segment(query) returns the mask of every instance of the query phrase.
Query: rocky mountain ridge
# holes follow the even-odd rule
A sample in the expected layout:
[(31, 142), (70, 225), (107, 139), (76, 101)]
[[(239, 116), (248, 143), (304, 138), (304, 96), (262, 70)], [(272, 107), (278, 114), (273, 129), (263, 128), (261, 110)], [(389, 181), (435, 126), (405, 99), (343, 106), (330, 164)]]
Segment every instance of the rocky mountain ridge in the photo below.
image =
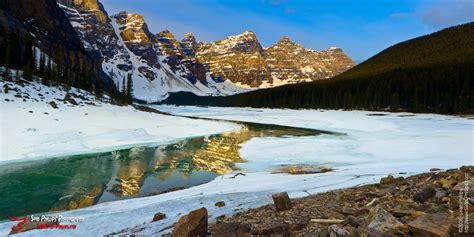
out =
[[(201, 69), (201, 73), (198, 73), (200, 69), (191, 62), (173, 58), (168, 51), (163, 50), (160, 35), (154, 35), (149, 31), (142, 15), (129, 13), (124, 11), (109, 17), (101, 4), (96, 0), (73, 1), (69, 0), (59, 0), (58, 2), (67, 15), (72, 24), (78, 33), (85, 46), (86, 50), (97, 56), (102, 62), (102, 68), (114, 81), (118, 89), (125, 88), (126, 81), (129, 73), (132, 77), (134, 98), (146, 102), (154, 102), (162, 100), (171, 92), (186, 91), (202, 95), (225, 95), (229, 93), (235, 93), (243, 91), (227, 83), (216, 84), (206, 82), (211, 78), (206, 76), (205, 70)], [(105, 20), (100, 16), (106, 16)]]
[(124, 11), (109, 17), (103, 6), (96, 0), (57, 0), (61, 7), (65, 12), (84, 43), (86, 50), (91, 51), (101, 59), (103, 70), (115, 81), (117, 88), (122, 88), (127, 75), (132, 73), (134, 97), (147, 102), (159, 101), (167, 97), (170, 92), (187, 91), (199, 95), (229, 95), (255, 89), (271, 87), (291, 83), (327, 79), (353, 66), (354, 62), (339, 49), (330, 49), (323, 51), (310, 50), (291, 41), (286, 37), (267, 49), (263, 48), (255, 34), (248, 30), (239, 35), (230, 36), (225, 39), (214, 42), (198, 42), (193, 34), (189, 33), (179, 42), (168, 29), (153, 35), (149, 30), (142, 15), (129, 13)]

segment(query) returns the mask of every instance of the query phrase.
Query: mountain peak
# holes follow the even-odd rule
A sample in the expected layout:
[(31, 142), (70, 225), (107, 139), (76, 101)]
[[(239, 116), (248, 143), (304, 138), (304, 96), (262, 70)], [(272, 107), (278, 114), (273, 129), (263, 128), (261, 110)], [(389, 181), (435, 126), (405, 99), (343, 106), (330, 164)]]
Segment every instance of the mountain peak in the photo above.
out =
[(79, 10), (90, 11), (97, 17), (97, 20), (103, 23), (107, 21), (108, 19), (107, 15), (101, 3), (100, 4), (98, 0), (57, 0), (57, 2), (61, 5), (62, 5)]
[(255, 33), (253, 31), (247, 30), (243, 32), (242, 35), (255, 35)]
[(186, 33), (183, 39), (188, 39), (195, 38), (195, 37), (192, 32), (187, 32), (189, 33)]
[(168, 30), (166, 30), (159, 32), (157, 35), (158, 37), (163, 38), (175, 39), (174, 35)]
[(120, 28), (122, 37), (125, 41), (129, 41), (137, 43), (140, 42), (150, 42), (150, 38), (151, 34), (148, 30), (148, 28), (145, 22), (143, 14), (131, 13), (126, 11), (122, 11), (115, 15), (111, 17), (116, 20), (116, 21)]

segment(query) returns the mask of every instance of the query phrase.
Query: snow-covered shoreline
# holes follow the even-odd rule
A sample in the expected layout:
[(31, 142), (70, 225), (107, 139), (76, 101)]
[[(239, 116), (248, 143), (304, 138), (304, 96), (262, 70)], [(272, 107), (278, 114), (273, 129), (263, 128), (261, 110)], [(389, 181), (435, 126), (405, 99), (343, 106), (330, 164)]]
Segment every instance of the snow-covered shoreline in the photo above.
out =
[[(380, 178), (389, 174), (396, 176), (406, 176), (426, 172), (431, 168), (449, 169), (473, 164), (474, 121), (460, 117), (424, 114), (420, 115), (383, 113), (387, 116), (370, 116), (374, 112), (356, 111), (276, 110), (266, 109), (231, 108), (211, 108), (155, 106), (162, 111), (182, 115), (265, 123), (327, 130), (346, 133), (347, 136), (335, 136), (268, 138), (255, 138), (243, 144), (240, 152), (243, 158), (250, 162), (239, 164), (247, 175), (232, 178), (232, 174), (220, 176), (208, 183), (187, 189), (149, 197), (103, 203), (82, 209), (57, 213), (68, 216), (80, 216), (85, 218), (84, 222), (79, 224), (77, 230), (60, 232), (60, 236), (86, 236), (107, 234), (123, 230), (123, 232), (150, 235), (169, 232), (173, 223), (181, 216), (190, 211), (204, 206), (209, 210), (211, 221), (222, 214), (229, 215), (239, 211), (260, 206), (271, 202), (271, 193), (287, 191), (292, 198), (338, 189), (377, 182)], [(302, 163), (330, 164), (336, 168), (334, 172), (302, 175), (275, 174), (265, 171), (267, 167), (282, 164), (300, 164)], [(41, 236), (58, 235), (60, 230), (35, 230), (18, 236)], [(149, 223), (156, 212), (166, 213), (167, 218), (161, 221)], [(0, 234), (7, 234), (11, 228), (12, 222), (0, 223)], [(225, 201), (226, 206), (222, 208), (213, 206), (216, 201)]]
[[(89, 153), (97, 153), (129, 148), (136, 146), (153, 146), (172, 143), (184, 138), (214, 134), (239, 128), (237, 124), (209, 121), (201, 121), (141, 111), (137, 110), (131, 106), (119, 106), (99, 101), (92, 95), (86, 92), (72, 88), (70, 93), (78, 97), (71, 96), (78, 105), (74, 105), (68, 102), (62, 102), (66, 92), (62, 88), (45, 86), (38, 83), (30, 83), (23, 86), (8, 82), (9, 92), (3, 93), (5, 81), (0, 81), (1, 94), (0, 119), (1, 128), (0, 145), (1, 154), (0, 164), (13, 162)], [(53, 108), (50, 102), (57, 104), (57, 109)]]

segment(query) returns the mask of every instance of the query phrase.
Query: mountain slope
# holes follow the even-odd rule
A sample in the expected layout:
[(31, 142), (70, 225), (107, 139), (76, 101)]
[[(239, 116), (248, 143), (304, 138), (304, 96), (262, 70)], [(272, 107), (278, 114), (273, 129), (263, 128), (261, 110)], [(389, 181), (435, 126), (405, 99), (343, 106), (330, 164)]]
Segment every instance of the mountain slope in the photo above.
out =
[[(51, 64), (55, 64), (58, 69), (54, 76), (51, 80), (58, 82), (76, 86), (92, 91), (100, 92), (103, 88), (108, 91), (114, 90), (114, 86), (108, 78), (101, 70), (100, 63), (94, 56), (86, 52), (80, 39), (64, 13), (58, 6), (55, 0), (45, 0), (41, 1), (31, 0), (18, 1), (14, 0), (2, 0), (0, 3), (0, 41), (1, 45), (0, 50), (0, 65), (4, 65), (9, 68), (18, 69), (25, 67), (29, 70), (36, 74), (46, 74), (45, 64), (51, 69)], [(45, 63), (45, 59), (51, 59), (52, 63)]]
[[(122, 90), (126, 89), (126, 79), (130, 73), (132, 80), (132, 88), (134, 98), (145, 102), (154, 102), (159, 101), (167, 97), (169, 92), (188, 91), (198, 95), (227, 95), (247, 91), (228, 83), (215, 81), (208, 75), (204, 66), (191, 57), (181, 57), (182, 53), (181, 44), (177, 42), (169, 32), (164, 32), (154, 35), (149, 31), (144, 19), (143, 15), (130, 13), (124, 11), (109, 17), (107, 13), (97, 0), (84, 0), (80, 1), (58, 0), (62, 9), (66, 12), (69, 19), (84, 43), (86, 50), (98, 56), (102, 62), (102, 68), (114, 81), (117, 87)], [(168, 48), (175, 45), (174, 49)]]
[(261, 90), (224, 98), (210, 98), (176, 94), (167, 99), (162, 103), (197, 105), (269, 107), (273, 108), (313, 108), (338, 109), (390, 110), (394, 111), (403, 110), (417, 112), (452, 113), (474, 113), (474, 22), (462, 25), (448, 28), (432, 34), (406, 41), (393, 46), (376, 55), (365, 62), (330, 80), (283, 86), (276, 88)]
[[(125, 90), (126, 79), (130, 73), (133, 80), (133, 95), (136, 99), (147, 102), (154, 102), (162, 100), (167, 97), (169, 93), (184, 91), (203, 96), (230, 95), (256, 89), (272, 87), (292, 83), (325, 79), (344, 71), (353, 66), (353, 62), (340, 49), (331, 49), (324, 51), (317, 51), (306, 49), (301, 45), (297, 55), (292, 52), (293, 48), (284, 45), (276, 44), (269, 49), (264, 49), (253, 32), (247, 31), (239, 35), (230, 36), (225, 39), (214, 42), (197, 42), (194, 36), (189, 32), (181, 41), (176, 40), (172, 33), (167, 30), (154, 34), (149, 31), (144, 19), (143, 15), (124, 12), (109, 17), (105, 10), (98, 0), (57, 0), (73, 25), (84, 44), (88, 52), (98, 56), (102, 64), (102, 68), (114, 81), (118, 88)], [(279, 62), (290, 55), (297, 72), (289, 72), (285, 64)]]

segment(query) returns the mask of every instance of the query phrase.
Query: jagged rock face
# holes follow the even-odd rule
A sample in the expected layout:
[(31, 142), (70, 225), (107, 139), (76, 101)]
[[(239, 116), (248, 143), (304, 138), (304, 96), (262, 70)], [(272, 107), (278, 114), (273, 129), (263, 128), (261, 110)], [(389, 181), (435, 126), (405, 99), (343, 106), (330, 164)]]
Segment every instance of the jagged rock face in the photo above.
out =
[(307, 49), (291, 40), (285, 36), (279, 41), (277, 43), (266, 49), (267, 61), (271, 70), (272, 77), (278, 80), (282, 80), (288, 83), (295, 83), (303, 81), (311, 81), (325, 79), (332, 77), (354, 66), (354, 62), (344, 54), (342, 50), (338, 48), (333, 48), (323, 51), (318, 51)]
[(291, 41), (286, 37), (267, 49), (263, 49), (254, 33), (249, 31), (219, 41), (207, 43), (198, 43), (193, 34), (188, 33), (181, 41), (177, 41), (170, 31), (164, 31), (154, 35), (149, 31), (142, 15), (129, 13), (124, 11), (109, 17), (101, 4), (96, 0), (57, 0), (61, 7), (68, 17), (87, 50), (101, 60), (103, 71), (111, 77), (119, 88), (123, 87), (123, 79), (132, 73), (134, 94), (137, 99), (149, 101), (155, 101), (165, 98), (168, 92), (187, 91), (202, 95), (219, 95), (232, 94), (248, 90), (243, 88), (263, 88), (287, 84), (328, 78), (336, 75), (353, 66), (353, 62), (340, 49), (332, 48), (325, 51), (316, 51), (308, 49)]
[[(169, 92), (188, 91), (201, 95), (223, 95), (240, 92), (246, 90), (227, 83), (222, 83), (210, 80), (205, 66), (197, 61), (194, 57), (185, 55), (181, 43), (176, 41), (170, 32), (163, 32), (157, 35), (150, 33), (142, 15), (122, 12), (109, 18), (101, 5), (95, 0), (86, 1), (58, 0), (62, 9), (67, 15), (71, 23), (85, 46), (86, 50), (97, 56), (100, 60), (104, 72), (114, 79), (115, 85), (123, 91), (127, 76), (132, 74), (134, 98), (149, 102), (155, 102), (166, 98)], [(105, 21), (101, 20), (101, 15), (107, 16)]]
[(193, 34), (191, 33), (187, 33), (183, 39), (181, 41), (181, 46), (185, 55), (185, 56), (195, 58), (198, 47), (199, 47), (197, 42)]
[(112, 16), (120, 27), (122, 37), (125, 43), (151, 43), (152, 36), (148, 29), (148, 28), (144, 20), (143, 15), (139, 14), (134, 14), (123, 11), (116, 15)]
[(198, 79), (202, 84), (207, 84), (206, 79), (206, 69), (203, 64), (199, 63), (194, 56), (185, 53), (181, 43), (176, 40), (174, 36), (170, 31), (166, 30), (159, 33), (154, 38), (159, 47), (161, 52), (167, 57), (164, 62), (168, 64), (173, 72), (178, 72), (184, 77), (192, 83), (195, 84)]
[(104, 23), (108, 21), (108, 17), (104, 9), (103, 5), (96, 0), (58, 0), (58, 3), (71, 8), (74, 8), (81, 11), (81, 12), (85, 12), (92, 13), (96, 17), (99, 22)]
[[(158, 62), (158, 55), (154, 48), (153, 41), (153, 35), (149, 31), (147, 26), (144, 20), (143, 15), (139, 14), (133, 14), (123, 11), (111, 17), (116, 23), (120, 32), (120, 35), (123, 41), (126, 45), (134, 54), (139, 56), (146, 61), (149, 66), (159, 68), (160, 66)], [(143, 68), (141, 73), (151, 73), (151, 70)], [(151, 75), (148, 75), (149, 78), (155, 78)]]
[(232, 36), (220, 41), (209, 43), (202, 43), (198, 49), (196, 54), (198, 60), (209, 65), (211, 73), (215, 77), (230, 81), (234, 83), (239, 83), (253, 87), (258, 87), (265, 81), (271, 84), (272, 80), (265, 58), (265, 52), (253, 32), (247, 31), (240, 35)]
[(155, 39), (159, 46), (162, 52), (170, 56), (177, 56), (181, 58), (182, 58), (183, 54), (183, 51), (180, 44), (175, 38), (173, 34), (170, 31), (166, 30), (157, 34)]
[[(80, 37), (86, 49), (90, 52), (96, 55), (101, 59), (104, 72), (114, 79), (120, 78), (121, 79), (127, 75), (132, 70), (133, 66), (130, 60), (130, 56), (121, 40), (117, 35), (112, 24), (103, 8), (101, 4), (95, 1), (99, 6), (97, 9), (93, 3), (93, 8), (86, 4), (84, 8), (84, 2), (75, 4), (82, 1), (62, 0), (59, 1), (61, 7), (64, 11)], [(95, 14), (90, 14), (90, 9), (95, 9)], [(105, 22), (101, 17), (102, 15), (106, 17)]]
[(197, 50), (197, 58), (201, 61), (209, 65), (213, 76), (252, 87), (269, 87), (285, 84), (326, 79), (334, 76), (350, 68), (354, 65), (353, 61), (343, 53), (341, 49), (333, 48), (323, 51), (317, 51), (308, 49), (292, 41), (286, 36), (270, 47), (263, 50), (255, 35), (251, 32), (247, 31), (240, 35), (230, 37), (224, 40), (211, 43), (202, 43)]
[[(137, 56), (137, 60), (143, 61), (146, 64), (135, 65), (139, 73), (149, 80), (152, 81), (160, 77), (161, 80), (165, 80), (156, 69), (160, 69), (161, 67), (159, 55), (155, 48), (154, 37), (149, 31), (142, 14), (133, 14), (124, 11), (112, 16), (112, 19), (117, 26), (121, 39), (126, 46), (133, 54)], [(174, 76), (168, 73), (167, 77), (172, 77)]]

